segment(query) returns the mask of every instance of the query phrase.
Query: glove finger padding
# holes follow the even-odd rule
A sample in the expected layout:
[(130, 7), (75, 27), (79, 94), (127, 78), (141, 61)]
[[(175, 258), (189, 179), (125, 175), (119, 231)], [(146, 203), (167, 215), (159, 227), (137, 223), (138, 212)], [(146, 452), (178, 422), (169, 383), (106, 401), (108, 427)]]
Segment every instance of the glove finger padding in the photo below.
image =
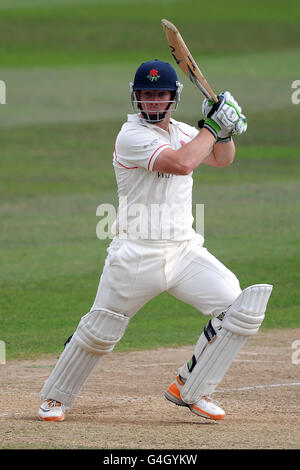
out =
[(240, 114), (240, 118), (237, 122), (235, 126), (234, 133), (234, 134), (239, 135), (246, 132), (247, 128), (247, 121), (246, 117), (242, 114)]

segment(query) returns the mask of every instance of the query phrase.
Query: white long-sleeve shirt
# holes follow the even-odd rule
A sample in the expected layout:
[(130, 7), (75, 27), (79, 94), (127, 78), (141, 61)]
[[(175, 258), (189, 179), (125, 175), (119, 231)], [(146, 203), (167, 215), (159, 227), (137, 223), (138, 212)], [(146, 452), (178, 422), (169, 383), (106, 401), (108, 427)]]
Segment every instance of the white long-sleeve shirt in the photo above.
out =
[(113, 157), (113, 162), (118, 188), (119, 204), (118, 215), (111, 231), (121, 238), (181, 241), (191, 239), (196, 235), (193, 226), (192, 203), (192, 192), (193, 182), (192, 173), (185, 175), (177, 175), (161, 173), (153, 170), (153, 165), (160, 152), (169, 147), (176, 150), (190, 141), (198, 134), (199, 130), (189, 125), (171, 119), (168, 132), (155, 125), (148, 123), (135, 114), (128, 116), (128, 121), (124, 123), (116, 139)]

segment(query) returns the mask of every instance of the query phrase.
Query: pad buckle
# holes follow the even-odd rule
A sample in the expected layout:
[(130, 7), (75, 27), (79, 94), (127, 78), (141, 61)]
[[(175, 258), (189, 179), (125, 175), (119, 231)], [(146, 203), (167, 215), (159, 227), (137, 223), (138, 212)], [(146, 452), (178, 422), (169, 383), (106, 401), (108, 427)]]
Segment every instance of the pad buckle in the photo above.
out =
[(203, 332), (209, 344), (213, 343), (216, 338), (217, 334), (215, 330), (212, 325), (212, 321), (210, 320), (204, 328)]

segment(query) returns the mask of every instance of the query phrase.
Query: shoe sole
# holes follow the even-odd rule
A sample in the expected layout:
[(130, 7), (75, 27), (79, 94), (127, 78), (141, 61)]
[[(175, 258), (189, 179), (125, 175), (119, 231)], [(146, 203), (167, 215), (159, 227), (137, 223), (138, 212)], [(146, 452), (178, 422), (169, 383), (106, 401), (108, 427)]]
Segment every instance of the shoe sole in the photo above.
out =
[(212, 415), (208, 413), (193, 405), (188, 405), (191, 412), (196, 414), (204, 418), (214, 420), (224, 420), (226, 415), (227, 414), (221, 415)]
[(166, 393), (165, 391), (165, 398), (178, 406), (189, 407), (189, 405), (176, 397), (174, 395), (167, 391)]
[(184, 402), (173, 395), (169, 392), (165, 392), (165, 398), (170, 401), (174, 404), (178, 406), (188, 407), (191, 412), (200, 416), (207, 419), (216, 420), (224, 420), (226, 415), (212, 415), (208, 413), (205, 412), (199, 408), (194, 407), (194, 405), (190, 405)]
[(64, 420), (65, 416), (65, 414), (61, 415), (63, 416), (57, 417), (43, 417), (39, 416), (39, 418), (41, 421), (52, 422), (62, 422)]

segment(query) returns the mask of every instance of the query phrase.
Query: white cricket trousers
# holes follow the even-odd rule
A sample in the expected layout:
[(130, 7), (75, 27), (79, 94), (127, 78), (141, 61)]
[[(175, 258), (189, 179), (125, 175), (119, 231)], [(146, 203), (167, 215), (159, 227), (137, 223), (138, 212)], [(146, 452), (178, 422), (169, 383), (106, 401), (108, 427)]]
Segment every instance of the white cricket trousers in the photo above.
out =
[[(221, 263), (202, 246), (203, 237), (197, 236), (193, 239), (183, 242), (140, 241), (115, 239), (111, 242), (94, 303), (90, 312), (83, 317), (69, 344), (62, 353), (53, 371), (41, 390), (41, 399), (53, 399), (62, 402), (67, 409), (71, 408), (83, 385), (102, 357), (107, 351), (107, 339), (109, 339), (109, 351), (121, 339), (125, 327), (129, 320), (143, 305), (162, 292), (166, 291), (182, 301), (193, 306), (205, 315), (217, 316), (229, 307), (241, 292), (238, 280), (233, 273)], [(179, 370), (185, 373), (186, 365)]]
[(115, 312), (120, 312), (132, 317), (145, 304), (156, 296), (165, 291), (182, 301), (193, 306), (205, 315), (216, 316), (225, 310), (234, 301), (241, 291), (239, 282), (235, 275), (203, 247), (203, 238), (196, 234), (194, 239), (182, 242), (114, 239), (108, 249), (108, 254), (100, 280), (96, 297), (92, 308), (106, 308)]

